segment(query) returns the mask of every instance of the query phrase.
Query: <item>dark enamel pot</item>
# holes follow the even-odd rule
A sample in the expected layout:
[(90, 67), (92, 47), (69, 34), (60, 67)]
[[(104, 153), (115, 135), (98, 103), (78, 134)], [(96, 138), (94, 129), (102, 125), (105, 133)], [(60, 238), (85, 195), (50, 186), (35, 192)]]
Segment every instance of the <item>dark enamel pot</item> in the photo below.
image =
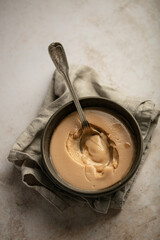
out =
[(127, 174), (122, 180), (111, 186), (104, 189), (93, 191), (84, 190), (78, 189), (70, 185), (61, 178), (56, 171), (56, 170), (51, 162), (49, 149), (50, 145), (50, 141), (53, 133), (58, 124), (69, 114), (74, 111), (76, 111), (75, 105), (72, 101), (66, 104), (53, 114), (46, 125), (42, 138), (41, 146), (43, 166), (46, 173), (53, 183), (54, 184), (61, 189), (71, 194), (76, 195), (83, 197), (97, 197), (101, 196), (108, 195), (118, 190), (124, 186), (131, 178), (133, 176), (139, 165), (141, 160), (143, 149), (143, 143), (140, 129), (138, 124), (133, 115), (128, 112), (125, 108), (116, 103), (105, 98), (95, 97), (85, 97), (87, 98), (80, 99), (80, 101), (82, 108), (89, 107), (93, 107), (97, 108), (98, 107), (102, 108), (107, 111), (112, 113), (118, 117), (128, 128), (133, 138), (135, 146), (135, 157), (132, 166), (130, 170)]

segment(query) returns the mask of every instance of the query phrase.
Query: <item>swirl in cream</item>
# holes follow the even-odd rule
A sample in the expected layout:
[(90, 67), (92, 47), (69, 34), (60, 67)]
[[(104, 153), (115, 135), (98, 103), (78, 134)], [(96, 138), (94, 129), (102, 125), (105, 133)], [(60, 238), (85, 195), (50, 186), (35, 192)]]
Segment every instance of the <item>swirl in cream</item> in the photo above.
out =
[(81, 124), (77, 113), (75, 112), (67, 116), (58, 126), (54, 132), (51, 140), (50, 151), (52, 162), (58, 173), (64, 180), (75, 187), (86, 190), (96, 190), (105, 188), (110, 186), (121, 180), (127, 173), (131, 167), (134, 157), (134, 144), (130, 133), (126, 126), (116, 117), (110, 113), (108, 113), (101, 109), (86, 109), (85, 114), (89, 122), (96, 127), (102, 129), (99, 135), (89, 136), (85, 141), (82, 152), (80, 151), (79, 144), (79, 135)]

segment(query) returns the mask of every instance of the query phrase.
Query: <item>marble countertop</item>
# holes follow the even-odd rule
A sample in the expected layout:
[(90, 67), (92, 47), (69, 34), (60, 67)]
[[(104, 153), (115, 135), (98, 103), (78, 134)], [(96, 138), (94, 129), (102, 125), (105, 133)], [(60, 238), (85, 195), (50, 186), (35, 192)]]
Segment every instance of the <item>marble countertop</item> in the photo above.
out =
[(44, 1), (40, 0), (14, 1), (6, 0), (0, 2), (0, 44), (1, 48), (0, 55), (0, 110), (1, 114), (0, 123), (1, 128), (0, 135), (0, 240), (31, 240), (36, 239), (40, 240), (63, 239), (69, 240), (74, 239), (80, 240), (90, 239), (94, 240), (115, 239), (122, 239), (126, 240), (135, 239), (156, 240), (160, 239), (160, 144), (160, 122), (155, 130), (149, 154), (133, 186), (123, 209), (119, 212), (110, 210), (108, 214), (104, 215), (93, 212), (89, 207), (76, 205), (72, 208), (67, 209), (64, 214), (60, 213), (36, 192), (22, 184), (20, 174), (7, 159), (8, 154), (15, 140), (35, 116), (45, 96), (54, 68), (47, 51), (48, 45), (54, 41), (59, 41), (64, 45), (70, 63), (89, 65), (102, 75), (102, 83), (117, 88), (122, 88), (130, 94), (154, 101), (157, 107), (160, 107), (160, 1), (152, 0), (118, 0), (102, 0), (98, 1), (94, 0), (48, 0)]

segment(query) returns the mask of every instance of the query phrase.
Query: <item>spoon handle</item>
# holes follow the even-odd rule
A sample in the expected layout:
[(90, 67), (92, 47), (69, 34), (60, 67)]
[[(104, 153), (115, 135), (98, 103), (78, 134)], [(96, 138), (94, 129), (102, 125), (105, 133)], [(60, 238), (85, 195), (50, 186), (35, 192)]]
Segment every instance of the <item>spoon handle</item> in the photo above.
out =
[(72, 96), (76, 107), (80, 117), (82, 124), (82, 128), (89, 126), (89, 124), (84, 115), (81, 105), (80, 105), (78, 97), (71, 83), (69, 76), (69, 68), (65, 52), (63, 47), (60, 43), (56, 42), (55, 43), (51, 43), (48, 48), (49, 53), (52, 60), (55, 65), (55, 66), (58, 71), (64, 78)]

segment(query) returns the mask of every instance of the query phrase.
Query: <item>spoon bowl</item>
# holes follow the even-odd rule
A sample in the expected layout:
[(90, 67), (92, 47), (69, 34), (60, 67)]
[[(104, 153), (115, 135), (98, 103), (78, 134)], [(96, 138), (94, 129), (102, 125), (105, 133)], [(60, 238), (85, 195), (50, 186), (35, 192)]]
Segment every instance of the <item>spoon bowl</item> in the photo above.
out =
[(81, 153), (83, 150), (83, 148), (86, 141), (88, 139), (92, 136), (95, 135), (99, 135), (101, 132), (101, 130), (94, 126), (91, 126), (91, 123), (89, 127), (82, 128), (84, 129), (81, 131), (81, 134), (79, 138), (80, 147)]

